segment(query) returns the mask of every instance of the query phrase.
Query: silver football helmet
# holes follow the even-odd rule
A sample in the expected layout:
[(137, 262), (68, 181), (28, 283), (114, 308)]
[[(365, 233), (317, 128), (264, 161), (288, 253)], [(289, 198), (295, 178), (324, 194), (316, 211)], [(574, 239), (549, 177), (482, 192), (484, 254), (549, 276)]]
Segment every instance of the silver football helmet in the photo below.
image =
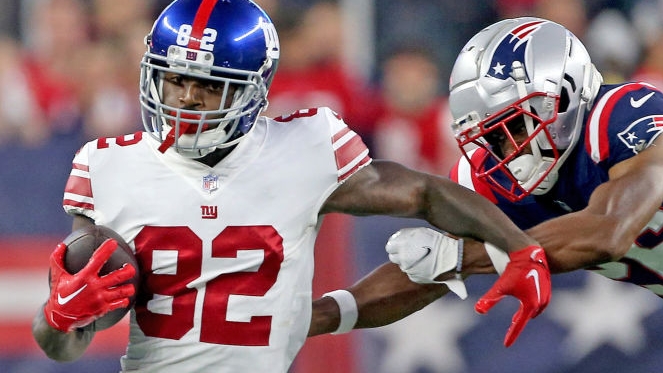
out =
[[(480, 31), (462, 49), (451, 72), (449, 101), (454, 120), (453, 130), (461, 151), (471, 164), (475, 176), (486, 181), (492, 189), (514, 202), (531, 194), (537, 195), (547, 193), (557, 181), (558, 171), (578, 140), (585, 114), (596, 96), (603, 79), (592, 63), (589, 54), (578, 38), (561, 25), (544, 19), (524, 17), (500, 21)], [(486, 149), (482, 156), (472, 156), (472, 151), (478, 147)], [(505, 144), (514, 151), (509, 154), (501, 151), (499, 144)], [(492, 158), (496, 165), (486, 163)], [(522, 131), (517, 137), (516, 131)]]

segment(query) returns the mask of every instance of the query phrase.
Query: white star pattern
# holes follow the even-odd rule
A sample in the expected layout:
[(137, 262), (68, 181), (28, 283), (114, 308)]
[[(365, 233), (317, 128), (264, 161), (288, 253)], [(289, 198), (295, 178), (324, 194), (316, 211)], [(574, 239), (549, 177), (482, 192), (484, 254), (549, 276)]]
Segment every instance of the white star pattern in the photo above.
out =
[(366, 331), (383, 337), (387, 345), (380, 368), (379, 373), (396, 373), (411, 372), (423, 367), (435, 372), (453, 372), (462, 371), (465, 367), (465, 362), (457, 342), (461, 336), (465, 334), (478, 322), (473, 307), (473, 302), (446, 301), (442, 298), (409, 317), (387, 326)]
[(500, 64), (502, 63), (497, 62), (495, 66), (491, 69), (493, 69), (495, 74), (503, 75), (504, 74), (503, 70), (505, 66), (506, 65)]
[(634, 134), (636, 133), (630, 132), (627, 137), (627, 139), (629, 142), (633, 142), (634, 139), (637, 139), (637, 136)]
[[(595, 353), (606, 354), (605, 346), (625, 355), (634, 357), (652, 349), (647, 344), (646, 318), (663, 309), (660, 299), (648, 290), (634, 285), (613, 281), (597, 274), (582, 271), (583, 285), (556, 290), (553, 283), (553, 294), (551, 302), (545, 312), (527, 327), (520, 340), (529, 340), (535, 345), (548, 338), (551, 345), (548, 354), (558, 359), (559, 363), (570, 367), (587, 359)], [(416, 313), (391, 325), (375, 329), (362, 330), (381, 342), (384, 346), (370, 371), (378, 373), (433, 372), (453, 373), (486, 371), (488, 362), (480, 361), (467, 362), (473, 350), (465, 350), (467, 343), (491, 347), (500, 345), (506, 327), (502, 324), (496, 327), (498, 335), (486, 335), (485, 322), (494, 323), (497, 316), (502, 323), (499, 307), (492, 311), (493, 319), (478, 315), (473, 309), (476, 299), (469, 299), (463, 302), (447, 296)], [(532, 347), (522, 342), (515, 349), (502, 351), (495, 355), (502, 359), (500, 364), (512, 364), (513, 352), (530, 353)], [(553, 331), (552, 325), (558, 325), (563, 332), (559, 334), (553, 333), (547, 338), (543, 331)], [(496, 341), (478, 342), (482, 338), (492, 338)], [(462, 342), (468, 335), (472, 335), (473, 341)], [(504, 299), (504, 303), (515, 303), (514, 299)], [(491, 372), (501, 371), (497, 368)]]
[(644, 348), (646, 332), (643, 326), (643, 319), (660, 308), (660, 299), (648, 291), (630, 284), (624, 284), (613, 281), (596, 274), (588, 274), (586, 286), (576, 291), (559, 291), (554, 293), (551, 302), (546, 311), (547, 316), (568, 328), (569, 332), (563, 343), (563, 351), (570, 362), (577, 362), (604, 344), (608, 344), (629, 355), (636, 354)]

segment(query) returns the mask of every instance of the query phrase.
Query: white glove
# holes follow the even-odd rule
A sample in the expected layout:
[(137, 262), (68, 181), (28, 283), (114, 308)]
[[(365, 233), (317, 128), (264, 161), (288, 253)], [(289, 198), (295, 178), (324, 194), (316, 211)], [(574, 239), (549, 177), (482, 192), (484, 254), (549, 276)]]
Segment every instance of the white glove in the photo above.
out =
[(487, 242), (484, 242), (484, 246), (487, 253), (492, 263), (498, 274), (502, 274), (505, 270), (506, 266), (510, 261), (509, 255), (505, 252), (499, 249), (493, 245)]
[[(448, 288), (462, 299), (467, 298), (467, 290), (460, 274), (462, 263), (463, 239), (457, 240), (444, 234), (428, 228), (422, 227), (418, 228), (408, 228), (402, 229), (392, 235), (388, 241), (385, 248), (391, 261), (399, 266), (402, 271), (414, 282), (422, 284), (427, 283), (441, 283), (446, 284)], [(456, 270), (456, 278), (444, 281), (436, 281), (435, 277), (452, 270)]]

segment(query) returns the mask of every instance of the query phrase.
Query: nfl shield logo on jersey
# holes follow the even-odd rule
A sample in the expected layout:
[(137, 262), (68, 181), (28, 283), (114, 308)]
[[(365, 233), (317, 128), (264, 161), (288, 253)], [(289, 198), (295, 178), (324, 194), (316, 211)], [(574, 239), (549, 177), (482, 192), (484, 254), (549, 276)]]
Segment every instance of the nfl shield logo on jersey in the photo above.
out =
[(203, 177), (203, 181), (202, 186), (204, 190), (210, 193), (218, 189), (218, 185), (219, 175), (210, 174), (208, 175)]

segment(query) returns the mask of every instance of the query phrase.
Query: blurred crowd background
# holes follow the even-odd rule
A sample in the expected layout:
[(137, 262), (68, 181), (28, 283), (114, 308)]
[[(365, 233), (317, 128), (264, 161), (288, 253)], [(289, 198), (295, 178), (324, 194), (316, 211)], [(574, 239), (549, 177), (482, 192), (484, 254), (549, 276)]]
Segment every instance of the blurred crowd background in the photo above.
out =
[[(541, 16), (564, 24), (584, 42), (606, 81), (644, 80), (663, 88), (663, 0), (258, 0), (276, 24), (282, 48), (280, 66), (270, 92), (267, 115), (275, 116), (314, 106), (328, 106), (340, 113), (349, 125), (364, 137), (375, 158), (389, 158), (419, 169), (445, 175), (459, 156), (450, 131), (450, 116), (446, 104), (448, 76), (456, 56), (463, 44), (476, 32), (499, 19), (525, 15)], [(0, 372), (32, 372), (87, 371), (84, 365), (62, 365), (46, 362), (27, 337), (16, 337), (32, 316), (21, 304), (38, 304), (46, 297), (45, 261), (52, 244), (69, 233), (71, 221), (61, 210), (62, 194), (74, 153), (83, 143), (96, 137), (115, 136), (141, 130), (138, 96), (139, 62), (144, 51), (143, 40), (157, 14), (168, 4), (168, 0), (4, 0), (0, 2), (0, 249), (7, 253), (0, 261)], [(332, 216), (320, 236), (320, 246), (342, 244), (343, 248), (334, 248), (318, 271), (316, 292), (346, 285), (386, 259), (382, 250), (388, 234), (404, 225), (416, 224), (395, 219), (345, 218)], [(40, 290), (27, 287), (21, 298), (7, 286), (26, 280), (16, 280), (10, 267), (19, 264), (36, 267)], [(326, 355), (332, 353), (330, 347), (357, 341), (339, 336), (336, 340), (324, 339)], [(316, 369), (312, 365), (297, 372), (337, 372), (328, 367)], [(118, 352), (113, 350), (109, 371), (116, 370)], [(351, 361), (337, 371), (352, 372)], [(27, 341), (12, 345), (14, 338)], [(120, 336), (119, 346), (127, 342)]]
[[(349, 125), (363, 136), (376, 157), (393, 159), (415, 167), (446, 175), (457, 154), (450, 135), (446, 95), (449, 71), (460, 48), (476, 31), (500, 18), (524, 15), (542, 16), (563, 23), (584, 41), (607, 80), (644, 79), (656, 84), (663, 80), (662, 6), (658, 0), (262, 0), (258, 1), (273, 18), (279, 32), (282, 48), (280, 67), (269, 96), (270, 106), (265, 114), (275, 116), (311, 106), (328, 105), (344, 116)], [(116, 136), (141, 129), (137, 96), (139, 62), (144, 50), (143, 39), (156, 16), (169, 1), (165, 0), (5, 0), (0, 3), (0, 178), (0, 211), (6, 212), (0, 220), (0, 235), (43, 233), (60, 234), (68, 229), (68, 221), (60, 217), (59, 198), (73, 152), (86, 140), (102, 136)]]

